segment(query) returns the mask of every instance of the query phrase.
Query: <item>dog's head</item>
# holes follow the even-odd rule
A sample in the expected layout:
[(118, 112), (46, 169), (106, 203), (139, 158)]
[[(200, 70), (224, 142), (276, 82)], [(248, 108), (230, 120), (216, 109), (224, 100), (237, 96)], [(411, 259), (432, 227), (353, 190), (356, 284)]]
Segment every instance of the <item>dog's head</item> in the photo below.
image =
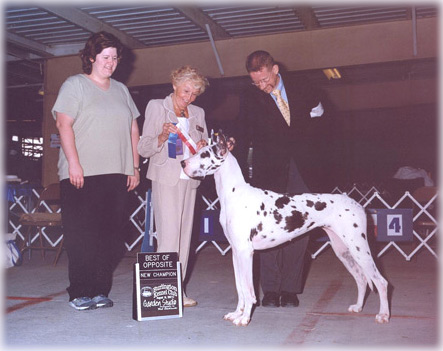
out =
[(225, 160), (229, 152), (228, 144), (231, 140), (227, 141), (225, 136), (220, 132), (216, 134), (212, 144), (202, 148), (196, 154), (185, 160), (181, 161), (181, 164), (184, 171), (188, 176), (194, 179), (203, 180), (205, 176), (214, 174), (221, 166)]

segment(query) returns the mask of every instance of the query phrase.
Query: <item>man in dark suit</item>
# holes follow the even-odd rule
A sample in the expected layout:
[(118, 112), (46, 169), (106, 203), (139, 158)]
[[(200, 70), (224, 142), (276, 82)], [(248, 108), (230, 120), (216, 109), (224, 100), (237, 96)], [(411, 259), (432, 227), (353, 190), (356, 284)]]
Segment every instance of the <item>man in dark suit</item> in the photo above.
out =
[[(307, 192), (330, 192), (332, 182), (327, 181), (331, 171), (331, 159), (327, 156), (332, 148), (329, 141), (331, 133), (330, 126), (330, 118), (325, 111), (327, 104), (325, 99), (319, 91), (312, 88), (306, 82), (294, 80), (289, 76), (282, 77), (279, 66), (268, 52), (259, 50), (250, 54), (246, 61), (246, 67), (253, 86), (245, 92), (241, 105), (238, 129), (236, 134), (238, 159), (242, 165), (242, 152), (252, 146), (252, 172), (251, 185), (261, 188), (283, 193), (299, 194)], [(303, 270), (309, 236), (305, 235), (290, 242), (269, 250), (260, 251), (260, 281), (264, 296), (262, 302), (262, 306), (298, 306), (299, 302), (297, 295), (303, 291)]]

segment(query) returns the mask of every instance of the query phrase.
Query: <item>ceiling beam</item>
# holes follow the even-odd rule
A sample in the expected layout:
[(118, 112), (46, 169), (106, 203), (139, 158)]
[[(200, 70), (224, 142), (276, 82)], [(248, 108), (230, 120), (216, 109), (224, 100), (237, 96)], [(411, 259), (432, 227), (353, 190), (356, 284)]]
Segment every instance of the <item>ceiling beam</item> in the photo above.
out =
[(208, 16), (201, 10), (194, 7), (177, 7), (176, 9), (193, 22), (197, 25), (205, 32), (207, 32), (206, 25), (207, 23), (209, 26), (214, 40), (226, 39), (230, 39), (231, 37), (224, 29), (215, 22), (212, 18)]
[(294, 11), (304, 26), (306, 30), (311, 30), (316, 28), (320, 28), (319, 23), (312, 9), (312, 7), (304, 6), (294, 7)]
[(129, 36), (109, 25), (95, 18), (76, 8), (71, 7), (57, 6), (41, 6), (41, 8), (58, 16), (70, 22), (74, 23), (83, 28), (93, 33), (101, 31), (105, 31), (110, 33), (116, 36), (127, 48), (131, 49), (142, 48), (146, 46), (139, 41)]
[(38, 43), (34, 41), (17, 35), (8, 31), (6, 34), (6, 41), (9, 43), (15, 44), (16, 46), (24, 48), (27, 52), (25, 55), (22, 51), (20, 54), (15, 50), (11, 48), (8, 48), (8, 53), (13, 56), (22, 58), (23, 59), (31, 59), (35, 58), (35, 55), (42, 57), (48, 58), (54, 56), (51, 54), (48, 46)]

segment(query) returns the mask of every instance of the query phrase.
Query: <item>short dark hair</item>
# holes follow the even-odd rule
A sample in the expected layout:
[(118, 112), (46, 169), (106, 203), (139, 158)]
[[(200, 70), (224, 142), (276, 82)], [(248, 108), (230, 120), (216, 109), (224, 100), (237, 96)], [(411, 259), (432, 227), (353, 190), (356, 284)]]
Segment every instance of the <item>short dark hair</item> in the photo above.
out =
[(248, 56), (246, 60), (246, 69), (248, 73), (253, 72), (257, 72), (261, 70), (262, 68), (267, 67), (270, 71), (275, 64), (275, 62), (272, 56), (266, 51), (262, 50), (259, 50), (254, 52), (249, 55)]
[(122, 56), (123, 46), (119, 39), (112, 34), (104, 31), (100, 31), (90, 36), (85, 45), (84, 49), (80, 51), (80, 55), (82, 62), (82, 66), (83, 72), (89, 75), (92, 71), (92, 64), (95, 60), (97, 55), (99, 54), (106, 48), (112, 47), (117, 49), (117, 54), (119, 62)]

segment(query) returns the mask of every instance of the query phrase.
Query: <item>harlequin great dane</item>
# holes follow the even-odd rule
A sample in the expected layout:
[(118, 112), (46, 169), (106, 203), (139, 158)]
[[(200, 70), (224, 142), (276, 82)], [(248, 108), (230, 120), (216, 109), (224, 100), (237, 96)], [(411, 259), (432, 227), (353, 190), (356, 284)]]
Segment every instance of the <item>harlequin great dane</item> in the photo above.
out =
[(347, 309), (351, 312), (361, 312), (367, 285), (373, 290), (373, 282), (379, 294), (380, 302), (380, 310), (375, 319), (379, 323), (388, 323), (390, 315), (387, 294), (388, 283), (379, 272), (372, 258), (366, 235), (367, 218), (363, 207), (344, 194), (305, 194), (292, 196), (252, 187), (245, 181), (237, 161), (229, 151), (225, 137), (219, 132), (216, 144), (204, 147), (198, 153), (182, 162), (183, 171), (191, 178), (202, 179), (207, 175), (214, 174), (217, 194), (220, 202), (220, 223), (232, 248), (236, 287), (238, 294), (238, 304), (236, 310), (225, 315), (223, 319), (232, 321), (237, 326), (247, 326), (250, 320), (252, 307), (256, 302), (253, 284), (253, 250), (268, 249), (297, 237), (317, 227), (322, 228), (328, 235), (334, 252), (354, 278), (357, 284), (358, 292), (357, 302)]

